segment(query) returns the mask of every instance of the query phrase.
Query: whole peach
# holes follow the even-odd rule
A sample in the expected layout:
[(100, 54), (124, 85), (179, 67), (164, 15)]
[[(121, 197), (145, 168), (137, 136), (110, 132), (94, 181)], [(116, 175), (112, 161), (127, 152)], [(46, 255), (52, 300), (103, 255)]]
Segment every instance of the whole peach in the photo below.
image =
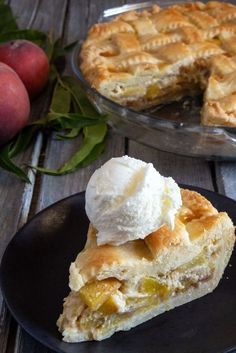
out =
[(15, 70), (23, 82), (31, 98), (36, 97), (41, 91), (45, 85), (48, 79), (49, 71), (49, 62), (47, 57), (44, 51), (40, 47), (33, 43), (29, 41), (25, 40), (13, 40), (0, 45), (0, 61), (8, 65)]
[(8, 141), (18, 133), (27, 123), (29, 118), (30, 108), (29, 96), (24, 85), (15, 71), (5, 64), (0, 62), (0, 145), (1, 145)]

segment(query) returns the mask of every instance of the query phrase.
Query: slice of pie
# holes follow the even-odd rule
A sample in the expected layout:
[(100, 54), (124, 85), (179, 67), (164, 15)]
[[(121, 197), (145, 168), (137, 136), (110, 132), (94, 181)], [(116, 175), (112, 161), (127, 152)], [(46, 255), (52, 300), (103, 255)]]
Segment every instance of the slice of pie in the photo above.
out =
[[(139, 110), (180, 99), (186, 95), (194, 95), (200, 92), (205, 92), (204, 102), (202, 112), (202, 125), (219, 125), (236, 126), (236, 97), (235, 93), (236, 81), (235, 58), (236, 52), (236, 6), (225, 2), (212, 1), (205, 4), (200, 2), (175, 5), (163, 9), (155, 5), (151, 9), (140, 12), (128, 12), (117, 17), (110, 22), (95, 24), (90, 30), (88, 36), (83, 45), (80, 56), (80, 66), (83, 74), (90, 84), (103, 95), (120, 104)], [(214, 70), (215, 62), (212, 58), (218, 59), (218, 73)], [(221, 60), (224, 55), (225, 60)]]
[(71, 291), (64, 303), (64, 309), (57, 323), (64, 340), (68, 342), (77, 342), (91, 340), (101, 340), (107, 338), (117, 331), (127, 330), (160, 314), (175, 307), (193, 300), (213, 291), (218, 284), (231, 255), (235, 240), (234, 227), (230, 218), (225, 212), (219, 212), (202, 196), (196, 192), (187, 190), (181, 190), (183, 205), (180, 209), (175, 219), (175, 227), (172, 231), (165, 225), (142, 240), (133, 240), (119, 246), (105, 245), (97, 246), (96, 237), (96, 230), (90, 225), (86, 245), (70, 268), (70, 285)]

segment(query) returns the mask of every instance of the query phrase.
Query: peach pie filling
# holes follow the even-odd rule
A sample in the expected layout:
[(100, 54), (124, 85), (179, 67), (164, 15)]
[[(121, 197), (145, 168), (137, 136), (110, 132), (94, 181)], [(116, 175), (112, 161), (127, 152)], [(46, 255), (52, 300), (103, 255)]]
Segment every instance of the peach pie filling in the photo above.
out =
[(158, 279), (151, 276), (142, 278), (137, 281), (134, 278), (133, 283), (129, 279), (129, 287), (127, 281), (121, 281), (115, 278), (108, 278), (101, 280), (97, 280), (90, 282), (85, 285), (77, 292), (72, 292), (76, 297), (80, 299), (82, 303), (81, 312), (77, 319), (77, 325), (83, 329), (91, 329), (95, 327), (105, 329), (121, 322), (120, 320), (126, 319), (135, 312), (144, 312), (159, 304), (167, 302), (169, 298), (183, 292), (188, 290), (191, 286), (196, 287), (202, 283), (212, 278), (215, 269), (211, 263), (211, 258), (216, 256), (216, 252), (212, 253), (211, 257), (207, 259), (204, 250), (200, 254), (187, 264), (181, 266), (163, 277), (159, 274)]

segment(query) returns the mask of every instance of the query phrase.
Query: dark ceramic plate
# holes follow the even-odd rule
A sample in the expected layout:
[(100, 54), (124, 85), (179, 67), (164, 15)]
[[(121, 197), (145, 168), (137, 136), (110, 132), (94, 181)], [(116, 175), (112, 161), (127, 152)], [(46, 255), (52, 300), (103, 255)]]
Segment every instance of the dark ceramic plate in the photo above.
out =
[[(77, 254), (83, 247), (85, 242), (88, 223), (84, 208), (84, 192), (65, 199), (49, 207), (37, 215), (17, 233), (7, 248), (2, 261), (0, 273), (2, 292), (8, 306), (13, 316), (24, 329), (36, 339), (45, 345), (58, 352), (69, 353), (153, 353), (215, 353), (232, 352), (236, 346), (236, 257), (234, 252), (223, 278), (215, 291), (209, 295), (165, 313), (127, 332), (117, 333), (105, 341), (70, 344), (62, 342), (55, 323), (62, 308), (62, 300), (68, 293), (68, 271), (70, 263), (74, 260)], [(193, 188), (208, 198), (218, 209), (227, 211), (236, 224), (236, 202), (218, 194), (198, 188)]]

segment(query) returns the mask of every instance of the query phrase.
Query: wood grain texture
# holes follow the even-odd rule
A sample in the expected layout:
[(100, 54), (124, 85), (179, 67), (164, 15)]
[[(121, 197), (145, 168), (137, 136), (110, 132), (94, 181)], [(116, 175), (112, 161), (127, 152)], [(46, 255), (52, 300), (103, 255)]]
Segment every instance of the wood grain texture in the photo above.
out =
[[(55, 353), (54, 351), (47, 348), (40, 343), (38, 342), (24, 331), (19, 328), (18, 327), (17, 336), (17, 337), (13, 353)], [(10, 352), (5, 352), (8, 353), (12, 353)]]
[[(56, 201), (71, 194), (84, 190), (89, 178), (95, 169), (96, 169), (108, 159), (114, 156), (124, 154), (124, 138), (114, 134), (109, 136), (106, 151), (95, 163), (72, 174), (59, 177), (55, 177), (42, 175), (40, 188), (37, 201), (36, 212)], [(102, 6), (107, 7), (108, 1), (97, 2), (95, 7), (89, 7), (88, 1), (81, 1), (71, 0), (67, 9), (67, 18), (65, 22), (64, 39), (65, 44), (71, 42), (79, 38), (78, 33), (81, 37), (85, 35), (89, 21), (89, 19), (94, 19), (98, 14)], [(45, 162), (44, 166), (52, 168), (57, 167), (66, 160), (72, 154), (77, 150), (81, 142), (79, 139), (73, 141), (61, 142), (57, 141), (52, 137), (49, 141), (45, 153)], [(45, 348), (33, 339), (25, 332), (18, 329), (15, 351), (14, 353), (48, 353), (52, 351)], [(33, 27), (38, 28), (38, 13), (33, 23)], [(39, 8), (39, 20), (42, 21), (41, 14), (43, 10)], [(59, 19), (57, 14), (58, 23), (63, 21)], [(44, 24), (49, 28), (48, 23)], [(66, 72), (69, 72), (68, 67)], [(60, 30), (63, 31), (62, 27)]]
[[(67, 0), (58, 0), (48, 1), (44, 0), (34, 1), (27, 0), (19, 1), (15, 0), (10, 3), (15, 13), (20, 19), (21, 27), (30, 27), (44, 31), (51, 31), (55, 38), (60, 37), (63, 33), (64, 23), (67, 6)], [(14, 353), (21, 352), (33, 353), (38, 352), (45, 353), (49, 351), (34, 340), (29, 338), (28, 334), (18, 328), (15, 344)], [(34, 102), (32, 112), (32, 117), (36, 119), (44, 112), (47, 110), (48, 104), (48, 98), (42, 95)], [(20, 205), (17, 210), (21, 210)], [(12, 189), (9, 186), (8, 189)], [(32, 6), (33, 3), (35, 7)]]
[[(29, 209), (25, 208), (24, 197), (27, 191), (27, 195), (29, 202), (32, 196), (33, 189), (29, 189), (27, 190), (28, 187), (14, 176), (2, 170), (0, 172), (0, 203), (1, 213), (0, 252), (0, 260), (8, 243), (19, 226), (23, 224), (26, 221)], [(23, 0), (19, 8), (19, 1), (11, 1), (11, 5), (13, 9), (13, 13), (17, 16), (19, 26), (29, 28), (33, 17), (32, 16), (37, 6), (37, 1), (28, 3), (30, 1)], [(2, 296), (0, 292), (0, 352), (3, 353), (6, 351), (8, 334), (10, 322), (10, 317), (2, 300)], [(31, 146), (28, 150), (16, 158), (16, 162), (21, 165), (26, 164), (31, 164), (34, 150), (34, 146)], [(35, 108), (38, 111), (37, 101), (33, 107), (31, 113), (31, 120), (35, 112)], [(34, 177), (32, 177), (32, 186), (34, 181)], [(24, 10), (28, 7), (28, 11)]]
[[(64, 42), (67, 43), (76, 41), (84, 38), (87, 32), (89, 18), (91, 17), (90, 10), (90, 1), (86, 0), (70, 0), (67, 15), (65, 22), (64, 35)], [(69, 64), (66, 68), (68, 69)]]
[[(94, 163), (86, 168), (83, 168), (71, 174), (58, 177), (54, 177), (46, 175), (42, 175), (39, 195), (36, 212), (56, 201), (72, 194), (84, 190), (92, 173), (107, 160), (114, 156), (119, 156), (124, 154), (124, 138), (114, 134), (110, 135), (109, 141), (105, 151), (99, 159)], [(69, 43), (84, 37), (87, 32), (88, 26), (95, 22), (102, 11), (105, 8), (117, 5), (121, 1), (100, 1), (92, 2), (71, 0), (69, 4), (64, 34), (64, 42)], [(57, 168), (73, 154), (79, 147), (81, 143), (81, 139), (77, 139), (70, 141), (63, 142), (57, 141), (55, 138), (50, 140), (46, 150), (44, 166), (48, 168)], [(70, 70), (67, 66), (67, 72)]]
[[(126, 152), (131, 156), (150, 162), (164, 175), (174, 177), (177, 182), (199, 186), (213, 190), (212, 176), (210, 164), (204, 161), (177, 156), (155, 150), (132, 141), (125, 145), (125, 139), (115, 134), (110, 131), (106, 151), (95, 163), (72, 174), (59, 177), (43, 175), (38, 179), (39, 189), (35, 194), (35, 204), (31, 213), (37, 212), (54, 202), (62, 198), (80, 191), (84, 190), (92, 173), (109, 158), (122, 155)], [(125, 1), (111, 0), (50, 0), (10, 0), (14, 14), (18, 16), (18, 22), (23, 27), (31, 27), (53, 32), (55, 37), (63, 36), (65, 44), (84, 37), (88, 27), (94, 23), (105, 8), (122, 5)], [(0, 172), (0, 205), (2, 212), (2, 230), (0, 237), (1, 244), (0, 255), (13, 234), (21, 223), (25, 221), (28, 215), (28, 208), (22, 209), (25, 185), (6, 173)], [(18, 328), (15, 343), (7, 344), (9, 325), (9, 314), (3, 305), (0, 315), (0, 353), (54, 353), (38, 343), (26, 333)], [(81, 140), (77, 139), (73, 141), (57, 142), (53, 136), (48, 139), (45, 152), (44, 166), (52, 168), (60, 166), (72, 154), (79, 148)], [(235, 163), (214, 163), (217, 185), (220, 192), (236, 199), (236, 184), (235, 179), (236, 167)], [(47, 107), (48, 101), (47, 97), (40, 97), (33, 106), (32, 117), (37, 118)], [(31, 161), (34, 149), (30, 149), (20, 157), (18, 161), (27, 162)], [(32, 198), (33, 186), (29, 192), (29, 197)], [(69, 64), (66, 71), (71, 73)], [(14, 340), (14, 333), (10, 337)], [(10, 218), (9, 213), (15, 216)], [(134, 0), (133, 2), (141, 2), (138, 0)], [(165, 0), (160, 1), (164, 4)]]
[[(63, 33), (64, 24), (67, 7), (67, 0), (50, 0), (52, 1), (44, 0), (40, 0), (40, 3), (37, 9), (37, 13), (35, 15), (34, 21), (32, 21), (32, 28), (38, 29), (47, 32), (51, 32), (55, 38), (61, 37)], [(28, 0), (29, 4), (31, 2)]]
[(236, 163), (234, 162), (220, 162), (216, 163), (216, 181), (218, 189), (218, 192), (226, 195), (227, 196), (236, 200)]
[[(69, 175), (65, 175), (56, 177), (45, 175), (42, 178), (42, 182), (38, 199), (37, 210), (38, 211), (56, 201), (73, 194), (84, 190), (90, 177), (94, 171), (109, 159), (114, 156), (119, 156), (124, 154), (124, 148), (122, 140), (119, 135), (112, 134), (108, 140), (106, 152), (102, 154), (100, 158), (87, 167), (79, 170)], [(49, 167), (52, 168), (57, 167), (61, 164), (73, 153), (78, 149), (81, 142), (79, 138), (73, 142), (69, 141), (64, 143), (62, 148), (61, 142), (51, 140), (49, 143), (45, 159), (45, 167)], [(57, 156), (57, 158), (53, 158), (52, 155)]]
[(11, 0), (9, 3), (12, 9), (12, 11), (17, 20), (18, 25), (22, 28), (29, 28), (32, 26), (32, 22), (34, 21), (40, 1), (41, 0), (28, 1), (30, 0), (20, 0), (22, 1), (16, 0)]
[(173, 177), (177, 182), (185, 184), (199, 186), (207, 189), (214, 190), (212, 182), (211, 173), (210, 168), (208, 163), (202, 160), (179, 156), (164, 152), (158, 151), (150, 147), (147, 147), (140, 144), (131, 140), (130, 139), (128, 150), (130, 156), (141, 159), (147, 162), (152, 162), (159, 172), (164, 175)]

